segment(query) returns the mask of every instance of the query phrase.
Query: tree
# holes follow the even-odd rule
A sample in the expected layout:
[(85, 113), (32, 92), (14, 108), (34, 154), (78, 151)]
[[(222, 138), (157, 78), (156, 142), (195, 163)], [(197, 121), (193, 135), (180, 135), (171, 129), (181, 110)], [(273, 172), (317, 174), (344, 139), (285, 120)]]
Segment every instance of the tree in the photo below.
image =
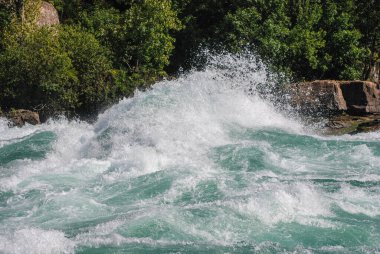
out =
[(276, 0), (267, 1), (252, 1), (249, 7), (238, 8), (236, 12), (228, 14), (227, 18), (233, 29), (230, 35), (232, 44), (237, 48), (247, 45), (253, 46), (256, 52), (275, 70), (291, 74), (297, 80), (322, 78), (345, 79), (358, 79), (363, 65), (363, 58), (366, 50), (359, 44), (361, 36), (359, 30), (355, 29), (353, 15), (354, 6), (352, 1), (326, 0), (291, 0), (287, 2)]
[(228, 13), (233, 12), (240, 6), (251, 1), (233, 0), (173, 0), (174, 6), (178, 13), (178, 15), (184, 26), (184, 29), (179, 31), (175, 34), (176, 41), (175, 45), (175, 49), (171, 58), (169, 69), (171, 72), (175, 72), (179, 67), (187, 69), (191, 68), (203, 62), (199, 57), (198, 53), (201, 46), (218, 51), (223, 49), (230, 44), (228, 36), (230, 29), (226, 23), (225, 19)]
[(114, 69), (112, 72), (114, 80), (119, 88), (120, 93), (127, 96), (131, 94), (136, 87), (144, 88), (159, 78), (166, 75), (164, 69), (169, 63), (169, 58), (174, 48), (174, 39), (171, 33), (182, 28), (181, 21), (177, 18), (177, 14), (169, 0), (145, 0), (143, 1), (108, 1), (109, 6), (100, 8), (101, 4), (81, 12), (79, 22), (84, 28), (95, 35), (102, 45), (110, 49)]
[(363, 61), (366, 53), (365, 48), (360, 44), (361, 34), (359, 30), (354, 27), (354, 4), (353, 0), (322, 0), (323, 15), (319, 26), (326, 31), (326, 37), (325, 35), (326, 45), (323, 54), (321, 58), (325, 60), (325, 65), (328, 67), (322, 78), (349, 79), (360, 79), (364, 63)]
[[(92, 34), (85, 32), (78, 27), (68, 26), (59, 27), (45, 27), (26, 33), (20, 28), (22, 35), (14, 34), (15, 38), (9, 40), (4, 51), (0, 56), (0, 99), (2, 108), (7, 109), (11, 107), (40, 110), (43, 114), (71, 112), (88, 113), (96, 112), (101, 106), (113, 99), (113, 86), (108, 77), (112, 68), (106, 49), (102, 47)], [(17, 27), (12, 30), (17, 32)]]
[(77, 26), (66, 26), (68, 25), (60, 27), (59, 33), (59, 42), (61, 47), (67, 54), (76, 72), (78, 81), (75, 87), (75, 93), (78, 98), (77, 111), (91, 113), (95, 112), (108, 102), (113, 100), (114, 89), (113, 84), (109, 82), (110, 71), (112, 68), (112, 64), (109, 58), (109, 52), (107, 48), (103, 47), (95, 37), (95, 36), (88, 32)]
[(171, 31), (176, 31), (181, 29), (181, 24), (175, 12), (172, 8), (171, 1), (167, 0), (146, 0), (133, 4), (131, 8), (127, 10), (123, 17), (123, 24), (120, 28), (120, 46), (118, 52), (120, 62), (131, 71), (139, 73), (151, 73), (155, 75), (162, 75), (165, 66), (169, 64), (169, 57), (174, 47), (173, 44), (175, 40), (170, 34)]
[[(355, 3), (356, 7), (355, 10), (355, 14), (356, 26), (360, 31), (362, 35), (361, 40), (361, 44), (369, 51), (365, 59), (365, 63), (364, 68), (362, 73), (362, 77), (364, 80), (369, 79), (371, 75), (371, 71), (376, 72), (376, 64), (378, 67), (377, 71), (378, 78), (380, 75), (380, 11), (380, 6), (379, 1), (375, 0), (371, 0), (363, 1), (356, 0)], [(372, 72), (372, 76), (377, 74)]]
[(228, 35), (233, 49), (239, 50), (241, 48), (248, 47), (255, 52), (274, 70), (289, 73), (291, 70), (291, 66), (289, 66), (288, 62), (290, 51), (288, 43), (290, 32), (290, 20), (286, 13), (286, 2), (279, 0), (271, 0), (267, 1), (251, 1), (249, 5), (237, 9), (236, 13), (229, 13), (227, 16), (227, 21), (232, 28)]
[(1, 108), (8, 110), (10, 107), (31, 109), (36, 108), (42, 108), (47, 105), (55, 110), (65, 108), (74, 107), (78, 104), (78, 99), (73, 90), (73, 86), (77, 83), (77, 77), (76, 72), (68, 55), (63, 48), (60, 47), (58, 35), (56, 37), (50, 29), (41, 29), (25, 36), (22, 41), (12, 40), (6, 47), (4, 51), (0, 56), (0, 96)]

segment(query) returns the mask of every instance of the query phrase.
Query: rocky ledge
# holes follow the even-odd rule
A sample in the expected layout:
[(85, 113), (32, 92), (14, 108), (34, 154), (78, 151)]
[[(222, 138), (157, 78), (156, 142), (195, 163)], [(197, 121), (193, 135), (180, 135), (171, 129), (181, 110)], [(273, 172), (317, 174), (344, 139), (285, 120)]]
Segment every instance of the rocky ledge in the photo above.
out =
[(380, 115), (376, 114), (369, 114), (361, 116), (355, 116), (344, 114), (335, 116), (331, 116), (328, 120), (323, 131), (326, 134), (336, 135), (347, 134), (355, 134), (365, 132), (380, 131)]
[(305, 82), (286, 85), (285, 90), (289, 104), (294, 108), (302, 115), (309, 117), (323, 117), (328, 119), (326, 126), (325, 132), (333, 134), (355, 134), (361, 132), (366, 132), (380, 130), (380, 89), (379, 84), (366, 81), (346, 81), (324, 80), (318, 80), (311, 82)]
[(5, 114), (0, 112), (0, 117), (6, 117), (9, 121), (9, 126), (11, 127), (18, 126), (16, 127), (21, 127), (25, 125), (27, 123), (33, 125), (41, 124), (39, 114), (35, 112), (29, 110), (19, 109), (17, 110), (12, 110), (9, 112)]

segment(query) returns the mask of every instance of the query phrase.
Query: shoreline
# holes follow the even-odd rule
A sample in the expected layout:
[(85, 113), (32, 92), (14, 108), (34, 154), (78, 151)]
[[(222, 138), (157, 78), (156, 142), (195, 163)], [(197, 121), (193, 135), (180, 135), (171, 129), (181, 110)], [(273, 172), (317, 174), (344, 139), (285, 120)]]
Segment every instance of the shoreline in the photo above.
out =
[[(303, 122), (310, 122), (321, 126), (319, 130), (323, 135), (341, 135), (348, 134), (352, 135), (365, 132), (371, 132), (380, 130), (380, 85), (369, 81), (347, 81), (325, 80), (314, 80), (316, 81), (295, 83), (286, 85), (280, 90), (279, 97), (286, 97), (284, 103), (290, 106)], [(53, 118), (58, 115), (56, 111), (52, 116), (44, 116), (41, 120), (39, 112), (23, 109), (13, 109), (8, 112), (4, 112), (0, 111), (0, 117), (6, 118), (9, 122), (9, 127), (22, 127), (26, 123), (34, 125), (43, 123), (47, 120)], [(92, 114), (78, 115), (74, 117), (66, 117), (70, 120), (77, 119), (90, 123), (93, 123), (101, 113), (116, 104), (115, 103)]]

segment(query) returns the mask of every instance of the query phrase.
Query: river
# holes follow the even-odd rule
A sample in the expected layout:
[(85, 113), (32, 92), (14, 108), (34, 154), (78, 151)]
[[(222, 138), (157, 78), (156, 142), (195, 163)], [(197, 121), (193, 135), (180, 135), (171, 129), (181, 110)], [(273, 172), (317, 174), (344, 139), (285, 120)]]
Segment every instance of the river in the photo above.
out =
[(254, 92), (255, 84), (268, 82), (266, 71), (258, 70), (255, 60), (230, 56), (219, 56), (204, 70), (184, 73), (177, 79), (158, 82), (151, 90), (136, 93), (133, 98), (124, 99), (100, 115), (94, 124), (57, 118), (38, 126), (26, 126), (22, 128), (9, 128), (5, 119), (0, 119), (0, 252), (5, 253), (378, 253), (380, 249), (380, 132), (354, 135), (332, 136), (320, 135), (317, 129), (303, 124)]

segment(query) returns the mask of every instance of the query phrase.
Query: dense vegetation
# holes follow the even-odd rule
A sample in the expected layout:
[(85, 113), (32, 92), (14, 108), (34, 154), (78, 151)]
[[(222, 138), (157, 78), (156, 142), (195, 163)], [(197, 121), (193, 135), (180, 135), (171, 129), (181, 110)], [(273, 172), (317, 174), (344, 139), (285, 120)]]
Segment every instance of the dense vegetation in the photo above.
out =
[(0, 0), (0, 107), (5, 110), (13, 108), (25, 108), (37, 110), (46, 115), (61, 113), (69, 115), (83, 115), (95, 112), (124, 96), (130, 96), (136, 88), (143, 89), (162, 77), (176, 72), (180, 67), (187, 69), (193, 66), (201, 67), (202, 59), (197, 59), (197, 52), (203, 47), (218, 51), (238, 52), (247, 49), (257, 54), (274, 71), (279, 71), (296, 80), (327, 79), (370, 79), (375, 65), (379, 65), (380, 39), (380, 5), (377, 0), (362, 1), (358, 0), (48, 0), (58, 9), (61, 25), (40, 28), (36, 24), (40, 0)]

